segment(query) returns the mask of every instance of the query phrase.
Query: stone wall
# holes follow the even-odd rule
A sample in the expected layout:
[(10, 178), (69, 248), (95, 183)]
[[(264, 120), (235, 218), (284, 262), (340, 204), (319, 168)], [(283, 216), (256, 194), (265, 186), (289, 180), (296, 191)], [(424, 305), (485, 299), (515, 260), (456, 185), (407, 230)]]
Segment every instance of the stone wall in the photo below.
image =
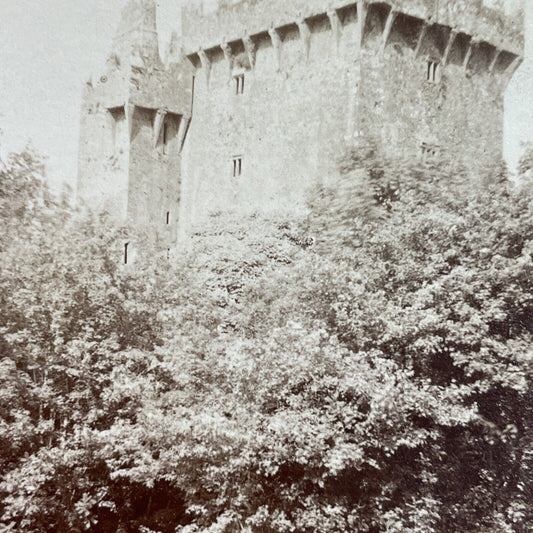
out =
[[(418, 157), (425, 146), (472, 165), (483, 164), (500, 159), (502, 150), (503, 94), (509, 75), (517, 65), (518, 57), (452, 28), (392, 10), (390, 3), (376, 3), (359, 12), (355, 4), (284, 25), (264, 29), (252, 38), (253, 46), (245, 47), (245, 40), (235, 40), (188, 55), (196, 70), (192, 123), (185, 145), (182, 169), (183, 183), (182, 222), (184, 226), (199, 220), (212, 210), (232, 208), (242, 211), (302, 207), (310, 187), (334, 175), (339, 155), (360, 136), (378, 139), (392, 153)], [(243, 71), (245, 82), (244, 94), (236, 94), (236, 78)], [(242, 159), (242, 175), (234, 176), (233, 158)], [(428, 80), (429, 62), (435, 63), (435, 79)], [(246, 2), (242, 9), (252, 9), (261, 2)], [(422, 1), (410, 4), (412, 9), (429, 4)], [(298, 9), (298, 2), (290, 2), (288, 9)]]
[[(204, 69), (200, 68), (196, 75), (193, 117), (185, 148), (182, 171), (184, 178), (184, 219), (195, 221), (212, 210), (231, 207), (244, 211), (258, 209), (297, 209), (305, 203), (305, 190), (313, 184), (327, 179), (334, 172), (348, 126), (346, 111), (351, 92), (350, 80), (355, 76), (356, 64), (345, 59), (355, 54), (355, 32), (346, 31), (336, 46), (327, 17), (314, 20), (311, 26), (312, 38), (308, 54), (300, 39), (297, 27), (288, 27), (282, 32), (283, 46), (278, 55), (267, 34), (258, 39), (255, 67), (245, 71), (244, 94), (236, 95), (236, 82), (222, 53), (213, 57), (209, 80)], [(242, 156), (242, 176), (233, 176), (232, 157)]]
[(165, 123), (157, 140), (154, 140), (154, 132), (155, 110), (136, 107), (132, 126), (129, 168), (128, 215), (137, 225), (150, 231), (158, 240), (158, 244), (163, 248), (174, 245), (177, 234), (177, 227), (180, 196), (180, 165), (181, 159), (178, 133), (181, 117), (168, 113), (164, 118)]
[[(443, 55), (451, 35), (444, 27), (427, 33), (415, 58), (416, 49), (421, 31), (420, 22), (399, 15), (392, 28), (385, 49), (381, 53), (384, 21), (387, 15), (386, 9), (381, 19), (369, 13), (362, 63), (360, 97), (361, 134), (380, 140), (383, 146), (404, 154), (419, 154), (423, 145), (434, 147), (445, 157), (464, 160), (471, 167), (487, 164), (500, 158), (502, 154), (503, 122), (503, 90), (505, 86), (505, 64), (497, 64), (493, 73), (488, 73), (495, 51), (481, 47), (474, 50), (466, 68), (464, 63), (469, 44), (457, 38), (451, 48), (447, 66), (442, 66)], [(434, 59), (438, 66), (434, 82), (427, 79), (428, 65)]]
[(151, 232), (161, 247), (170, 247), (175, 243), (179, 208), (181, 151), (191, 118), (193, 68), (186, 62), (174, 63), (165, 67), (159, 57), (156, 23), (156, 6), (154, 0), (131, 0), (123, 9), (121, 22), (113, 42), (113, 46), (102, 76), (88, 82), (84, 91), (80, 134), (78, 196), (93, 211), (107, 211), (118, 224), (132, 223)]
[[(107, 209), (119, 222), (129, 221), (152, 231), (161, 248), (173, 247), (176, 237), (213, 211), (232, 209), (243, 213), (258, 210), (303, 210), (310, 187), (335, 179), (339, 157), (360, 138), (375, 139), (393, 155), (409, 155), (423, 160), (438, 153), (471, 166), (488, 164), (502, 157), (503, 91), (521, 59), (523, 33), (519, 23), (494, 6), (493, 0), (415, 0), (361, 1), (332, 0), (250, 0), (231, 2), (208, 14), (189, 7), (183, 15), (185, 57), (175, 51), (172, 65), (162, 66), (154, 37), (154, 0), (131, 0), (103, 76), (87, 85), (82, 114), (80, 145), (79, 195), (95, 210)], [(144, 48), (133, 42), (141, 34)]]
[(175, 244), (179, 208), (181, 151), (190, 120), (192, 103), (192, 68), (187, 64), (174, 64), (163, 70), (161, 63), (147, 64), (137, 56), (123, 65), (108, 62), (106, 73), (86, 87), (81, 119), (78, 184), (78, 195), (87, 206), (96, 211), (106, 211), (119, 223), (134, 223), (150, 231), (163, 248)]
[(116, 85), (114, 90), (97, 90), (93, 87), (87, 87), (82, 107), (78, 161), (79, 166), (77, 194), (83, 205), (97, 211), (107, 211), (118, 224), (126, 220), (128, 207), (129, 167), (129, 148), (127, 128), (124, 109), (124, 96), (120, 97), (120, 91)]

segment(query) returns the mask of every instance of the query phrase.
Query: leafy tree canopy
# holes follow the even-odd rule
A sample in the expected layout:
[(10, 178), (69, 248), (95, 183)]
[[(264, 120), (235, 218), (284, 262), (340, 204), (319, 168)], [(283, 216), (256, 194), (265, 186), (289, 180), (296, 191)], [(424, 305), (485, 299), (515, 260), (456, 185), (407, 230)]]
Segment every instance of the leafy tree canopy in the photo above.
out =
[(119, 264), (123, 241), (132, 229), (114, 229), (101, 217), (82, 217), (42, 195), (32, 179), (39, 169), (32, 157), (7, 164), (0, 174), (2, 197), (10, 207), (1, 223), (11, 231), (2, 235), (0, 402), (0, 522), (5, 531), (30, 532), (342, 532), (397, 533), (462, 532), (524, 533), (533, 527), (533, 343), (533, 195), (525, 188), (514, 190), (499, 175), (475, 179), (443, 162), (422, 169), (407, 162), (385, 161), (373, 147), (365, 147), (345, 156), (337, 184), (314, 192), (306, 219), (257, 216), (243, 220), (229, 214), (213, 217), (192, 236), (189, 248), (171, 263), (147, 247), (132, 269)]

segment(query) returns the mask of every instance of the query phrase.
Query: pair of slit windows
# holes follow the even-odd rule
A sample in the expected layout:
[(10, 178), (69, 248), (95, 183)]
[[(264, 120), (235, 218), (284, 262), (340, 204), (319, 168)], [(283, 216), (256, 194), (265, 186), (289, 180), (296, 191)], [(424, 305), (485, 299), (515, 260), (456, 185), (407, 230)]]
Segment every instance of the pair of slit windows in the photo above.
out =
[(235, 75), (233, 77), (235, 94), (238, 95), (242, 95), (244, 92), (245, 80), (245, 76), (242, 72), (241, 74)]
[(426, 164), (436, 159), (439, 153), (438, 147), (431, 145), (427, 143), (422, 143), (420, 147), (420, 157), (423, 164)]
[(440, 66), (438, 61), (430, 60), (427, 62), (427, 66), (426, 77), (427, 81), (431, 83), (436, 83), (438, 82)]
[(239, 177), (242, 175), (243, 167), (243, 160), (242, 156), (236, 156), (232, 158), (232, 175), (234, 178)]

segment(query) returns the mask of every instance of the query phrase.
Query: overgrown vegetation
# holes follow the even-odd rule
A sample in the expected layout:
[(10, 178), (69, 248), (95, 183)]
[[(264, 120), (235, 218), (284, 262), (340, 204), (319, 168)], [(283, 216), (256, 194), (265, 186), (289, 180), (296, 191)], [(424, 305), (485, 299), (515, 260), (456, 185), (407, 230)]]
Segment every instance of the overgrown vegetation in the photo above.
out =
[(173, 264), (149, 252), (131, 269), (119, 265), (124, 231), (109, 228), (104, 219), (84, 219), (48, 198), (39, 180), (39, 169), (30, 153), (12, 159), (0, 172), (2, 205), (0, 314), (0, 513), (3, 532), (250, 532), (525, 533), (533, 528), (533, 195), (528, 187), (513, 188), (499, 176), (475, 180), (442, 163), (429, 168), (384, 161), (369, 147), (346, 156), (337, 186), (316, 193), (306, 220), (237, 219), (228, 215), (215, 217), (193, 236), (190, 249)]

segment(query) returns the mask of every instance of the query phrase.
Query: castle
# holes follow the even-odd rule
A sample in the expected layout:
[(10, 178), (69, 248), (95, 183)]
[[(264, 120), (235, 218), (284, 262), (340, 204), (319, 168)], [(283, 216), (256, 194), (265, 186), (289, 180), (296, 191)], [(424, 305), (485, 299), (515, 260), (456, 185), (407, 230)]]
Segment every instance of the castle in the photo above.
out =
[(269, 208), (296, 209), (304, 203), (306, 190), (333, 174), (340, 151), (361, 138), (373, 138), (393, 153), (429, 159), (440, 152), (471, 165), (488, 164), (501, 158), (503, 139), (503, 94), (522, 58), (524, 44), (523, 16), (516, 0), (220, 0), (215, 11), (198, 6), (183, 7), (180, 40), (174, 35), (163, 62), (160, 58), (156, 25), (156, 9), (154, 0), (131, 0), (126, 6), (103, 74), (85, 86), (80, 133), (78, 196), (93, 209), (105, 209), (117, 219), (152, 228), (161, 248), (170, 248), (208, 213), (230, 206), (242, 212)]

